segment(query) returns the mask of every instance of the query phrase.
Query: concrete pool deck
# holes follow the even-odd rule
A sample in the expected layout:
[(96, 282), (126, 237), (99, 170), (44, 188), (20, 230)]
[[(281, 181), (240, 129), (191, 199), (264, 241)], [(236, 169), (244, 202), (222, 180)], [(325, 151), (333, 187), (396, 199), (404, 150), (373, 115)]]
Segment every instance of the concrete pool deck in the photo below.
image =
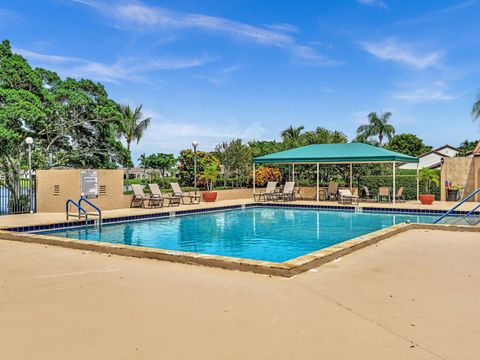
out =
[(478, 305), (480, 273), (480, 233), (415, 230), (403, 233), (308, 272), (288, 279), (255, 274), (141, 259), (49, 246), (0, 240), (0, 341), (1, 357), (7, 359), (248, 359), (396, 359), (478, 359), (480, 355), (480, 309)]
[[(177, 207), (165, 207), (156, 209), (138, 208), (129, 208), (103, 211), (103, 218), (109, 218), (131, 216), (176, 211), (196, 209), (205, 209), (226, 206), (247, 204), (254, 203), (253, 199), (237, 199), (233, 200), (224, 200), (211, 203), (202, 202), (196, 205), (181, 205)], [(65, 213), (42, 213), (26, 214), (8, 215), (0, 216), (0, 229), (13, 227), (39, 225), (65, 222)], [(359, 207), (366, 207), (391, 208), (403, 209), (424, 210), (447, 210), (454, 206), (456, 203), (438, 201), (431, 205), (423, 205), (416, 201), (408, 201), (404, 203), (398, 203), (394, 205), (389, 203), (360, 202)], [(286, 204), (309, 205), (340, 206), (350, 207), (353, 205), (341, 205), (333, 201), (322, 201), (318, 202), (309, 200), (299, 200), (292, 202), (286, 202)], [(479, 203), (471, 202), (467, 202), (457, 209), (460, 211), (468, 211), (479, 205)], [(77, 221), (78, 219), (72, 218), (71, 221)], [(285, 202), (274, 202), (282, 204)]]

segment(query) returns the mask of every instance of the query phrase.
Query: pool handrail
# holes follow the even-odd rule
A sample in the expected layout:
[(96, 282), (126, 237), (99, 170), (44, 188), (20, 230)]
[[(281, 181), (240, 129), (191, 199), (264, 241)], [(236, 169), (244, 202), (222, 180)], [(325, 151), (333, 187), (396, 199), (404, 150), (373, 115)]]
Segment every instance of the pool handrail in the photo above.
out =
[(66, 202), (65, 207), (66, 215), (66, 219), (69, 220), (69, 215), (70, 217), (69, 210), (69, 205), (72, 204), (78, 209), (78, 217), (80, 220), (81, 216), (81, 211), (85, 216), (87, 222), (88, 220), (88, 213), (86, 210), (73, 200), (72, 199), (68, 199)]
[(95, 205), (86, 198), (82, 196), (81, 196), (78, 202), (78, 205), (81, 206), (82, 201), (86, 203), (96, 210), (98, 214), (99, 222), (100, 226), (102, 223), (102, 213), (101, 209), (97, 206)]
[[(434, 223), (435, 224), (436, 224), (454, 211), (460, 206), (467, 201), (480, 192), (480, 188), (478, 188), (458, 203), (437, 219)], [(466, 217), (467, 217), (473, 213), (480, 205), (476, 207), (465, 216)]]

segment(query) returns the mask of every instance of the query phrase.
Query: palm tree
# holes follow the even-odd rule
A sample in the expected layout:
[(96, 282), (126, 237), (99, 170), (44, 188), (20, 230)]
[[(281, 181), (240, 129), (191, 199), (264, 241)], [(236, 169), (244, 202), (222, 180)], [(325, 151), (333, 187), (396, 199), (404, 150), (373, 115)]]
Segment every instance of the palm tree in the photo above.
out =
[(284, 142), (285, 141), (289, 140), (292, 141), (296, 141), (298, 140), (300, 136), (302, 131), (304, 130), (304, 126), (295, 127), (291, 126), (290, 127), (286, 129), (281, 132), (281, 136)]
[(375, 112), (371, 112), (368, 116), (369, 123), (358, 127), (357, 132), (357, 138), (367, 140), (368, 138), (378, 136), (378, 144), (380, 147), (383, 145), (383, 141), (385, 137), (390, 141), (395, 133), (394, 127), (390, 124), (388, 122), (392, 114), (389, 112), (383, 113), (379, 115)]
[(119, 135), (124, 137), (127, 144), (127, 148), (129, 156), (129, 163), (127, 167), (126, 172), (127, 184), (128, 182), (128, 175), (129, 169), (131, 162), (131, 155), (130, 151), (132, 142), (135, 141), (138, 143), (143, 136), (146, 130), (150, 124), (151, 118), (143, 118), (142, 105), (139, 106), (132, 110), (129, 105), (120, 105), (120, 111), (122, 115), (120, 122)]
[(472, 109), (471, 113), (474, 119), (476, 120), (480, 119), (480, 93), (477, 97), (477, 99), (472, 108)]
[(147, 155), (146, 157), (145, 153), (142, 153), (138, 159), (140, 167), (143, 168), (143, 172), (144, 176), (145, 177), (147, 165)]

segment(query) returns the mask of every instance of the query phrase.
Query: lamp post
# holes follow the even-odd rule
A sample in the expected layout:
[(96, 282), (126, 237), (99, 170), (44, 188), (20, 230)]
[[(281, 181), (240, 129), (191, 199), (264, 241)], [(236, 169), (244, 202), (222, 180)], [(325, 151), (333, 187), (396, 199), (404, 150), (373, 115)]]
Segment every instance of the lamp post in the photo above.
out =
[(193, 141), (192, 144), (194, 152), (194, 180), (195, 196), (197, 193), (197, 149), (198, 143), (197, 141)]
[(33, 143), (33, 138), (29, 137), (28, 136), (25, 140), (26, 145), (27, 143), (28, 149), (28, 153), (29, 173), (29, 189), (30, 209), (30, 213), (33, 213), (33, 209), (32, 204), (33, 200), (32, 191), (32, 171), (31, 154), (31, 150)]

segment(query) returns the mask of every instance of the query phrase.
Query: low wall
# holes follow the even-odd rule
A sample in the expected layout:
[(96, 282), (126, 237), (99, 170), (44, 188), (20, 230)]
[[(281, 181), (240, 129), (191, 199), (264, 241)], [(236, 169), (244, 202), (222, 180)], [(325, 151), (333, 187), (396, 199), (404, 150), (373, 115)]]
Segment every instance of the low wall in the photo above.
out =
[[(37, 212), (65, 212), (65, 204), (68, 199), (76, 201), (80, 198), (81, 188), (81, 178), (80, 174), (82, 170), (78, 169), (70, 169), (62, 170), (53, 169), (49, 170), (36, 170), (36, 177), (37, 185), (36, 190)], [(125, 207), (125, 201), (123, 197), (123, 170), (96, 170), (98, 174), (98, 188), (100, 189), (98, 198), (88, 199), (93, 203), (102, 209), (107, 210), (116, 209)]]
[[(446, 190), (445, 185), (446, 181), (453, 181), (454, 183), (464, 187), (463, 196), (464, 197), (471, 193), (476, 189), (480, 187), (480, 157), (476, 156), (477, 157), (464, 157), (444, 158), (441, 170), (441, 200), (446, 202)], [(470, 201), (480, 201), (480, 195), (478, 195)]]

